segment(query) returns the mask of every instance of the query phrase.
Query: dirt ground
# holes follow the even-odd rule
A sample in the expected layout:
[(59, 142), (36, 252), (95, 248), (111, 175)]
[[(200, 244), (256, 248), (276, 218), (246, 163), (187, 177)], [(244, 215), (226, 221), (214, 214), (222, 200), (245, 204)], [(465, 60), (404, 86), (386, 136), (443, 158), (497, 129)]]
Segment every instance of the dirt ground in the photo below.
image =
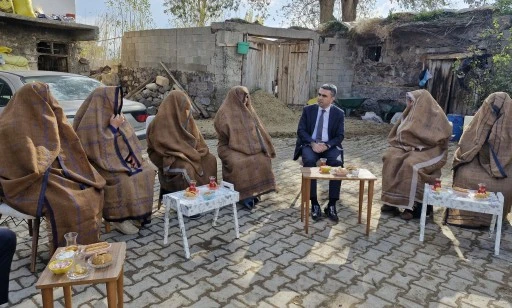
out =
[[(251, 94), (251, 99), (255, 110), (272, 137), (277, 138), (291, 138), (296, 137), (297, 126), (301, 115), (301, 110), (293, 110), (287, 107), (273, 96), (263, 91), (257, 91)], [(345, 138), (352, 138), (360, 136), (375, 135), (382, 135), (387, 136), (392, 126), (391, 124), (382, 124), (364, 121), (359, 117), (347, 117), (345, 120)], [(216, 139), (216, 134), (213, 125), (213, 119), (201, 119), (196, 122), (205, 139)]]

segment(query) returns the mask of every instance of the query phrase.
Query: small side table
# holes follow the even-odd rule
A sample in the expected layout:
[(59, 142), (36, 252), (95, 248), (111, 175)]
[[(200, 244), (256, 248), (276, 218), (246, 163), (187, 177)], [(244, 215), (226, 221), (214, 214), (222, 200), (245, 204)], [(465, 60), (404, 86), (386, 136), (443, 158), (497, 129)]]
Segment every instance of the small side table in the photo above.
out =
[[(112, 255), (113, 259), (113, 264), (106, 268), (102, 269), (91, 269), (92, 271), (88, 277), (77, 280), (72, 280), (68, 278), (66, 274), (58, 275), (52, 273), (47, 266), (41, 274), (36, 284), (36, 289), (41, 289), (44, 308), (50, 308), (54, 307), (53, 288), (58, 287), (63, 287), (65, 303), (65, 308), (71, 308), (72, 304), (71, 293), (72, 295), (71, 287), (75, 285), (106, 283), (108, 307), (112, 308), (116, 307), (123, 308), (123, 283), (124, 273), (123, 269), (126, 252), (126, 242), (118, 242), (116, 243), (111, 243), (111, 247), (109, 251)], [(52, 257), (51, 261), (55, 260), (55, 256), (63, 249), (62, 247), (57, 249)]]
[(214, 198), (210, 200), (204, 200), (202, 193), (208, 190), (207, 184), (199, 187), (199, 195), (193, 199), (185, 198), (184, 195), (184, 190), (164, 195), (163, 198), (163, 202), (165, 207), (164, 226), (164, 244), (168, 244), (169, 222), (170, 209), (174, 209), (177, 213), (179, 224), (183, 239), (185, 255), (187, 259), (190, 258), (190, 253), (183, 216), (190, 216), (207, 212), (215, 209), (215, 213), (213, 221), (213, 225), (215, 227), (220, 208), (228, 205), (232, 205), (236, 238), (239, 238), (239, 230), (236, 204), (239, 200), (239, 193), (234, 190), (234, 185), (223, 180), (222, 183), (215, 192)]
[(504, 195), (500, 192), (490, 192), (489, 197), (483, 200), (475, 199), (470, 196), (474, 193), (470, 192), (467, 196), (462, 196), (454, 192), (450, 189), (444, 189), (440, 192), (433, 192), (429, 184), (425, 184), (422, 211), (420, 223), (420, 241), (424, 241), (424, 234), (426, 219), (426, 215), (427, 205), (438, 206), (454, 209), (483, 213), (493, 215), (489, 232), (489, 237), (493, 236), (495, 226), (497, 221), (497, 226), (495, 244), (495, 255), (499, 255), (504, 202)]
[(359, 169), (359, 172), (358, 176), (337, 176), (333, 174), (326, 174), (320, 173), (319, 167), (302, 167), (301, 170), (302, 175), (301, 194), (301, 221), (304, 221), (304, 228), (306, 235), (308, 232), (310, 201), (310, 190), (311, 180), (315, 179), (318, 180), (331, 180), (354, 181), (359, 181), (359, 204), (358, 223), (362, 224), (362, 209), (365, 186), (365, 182), (368, 181), (367, 212), (367, 216), (366, 235), (369, 236), (370, 228), (371, 215), (374, 191), (374, 184), (377, 179), (368, 169)]

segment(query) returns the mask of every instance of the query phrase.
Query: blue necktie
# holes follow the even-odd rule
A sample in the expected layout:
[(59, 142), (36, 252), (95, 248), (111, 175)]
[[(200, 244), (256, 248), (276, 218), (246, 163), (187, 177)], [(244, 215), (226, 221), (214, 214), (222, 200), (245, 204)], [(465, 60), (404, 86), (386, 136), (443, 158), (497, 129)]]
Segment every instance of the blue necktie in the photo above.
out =
[(322, 112), (319, 119), (317, 127), (316, 135), (314, 139), (317, 142), (321, 142), (322, 140), (322, 133), (323, 129), (324, 115), (326, 110), (322, 109)]

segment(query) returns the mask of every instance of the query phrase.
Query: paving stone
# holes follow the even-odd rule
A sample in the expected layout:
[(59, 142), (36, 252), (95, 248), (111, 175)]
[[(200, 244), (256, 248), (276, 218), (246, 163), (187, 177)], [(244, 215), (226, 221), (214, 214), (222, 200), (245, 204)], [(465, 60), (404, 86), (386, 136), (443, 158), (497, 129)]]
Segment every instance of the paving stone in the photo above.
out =
[(209, 291), (215, 290), (215, 287), (205, 281), (199, 281), (190, 288), (188, 289), (183, 289), (179, 292), (182, 294), (193, 302), (197, 302), (200, 297), (204, 294)]
[(267, 302), (278, 307), (285, 307), (289, 303), (299, 296), (299, 293), (289, 290), (281, 290), (277, 292), (271, 297), (266, 299)]
[(308, 292), (304, 298), (302, 298), (301, 305), (301, 307), (323, 307), (323, 302), (327, 301), (330, 298), (319, 292), (312, 291), (314, 292)]
[(273, 293), (266, 290), (257, 285), (254, 285), (250, 291), (237, 296), (237, 299), (246, 304), (247, 305), (253, 306), (257, 306), (261, 303), (264, 298), (269, 298)]
[(190, 288), (190, 285), (186, 283), (182, 280), (178, 278), (172, 278), (164, 284), (159, 285), (159, 286), (152, 289), (151, 291), (163, 299), (166, 299), (172, 296), (180, 290), (188, 288)]
[(209, 307), (213, 308), (217, 307), (221, 307), (221, 305), (212, 299), (208, 297), (202, 297), (201, 299), (197, 301), (192, 305), (188, 306), (189, 307), (200, 308), (205, 307)]
[(226, 303), (230, 298), (236, 296), (237, 294), (244, 293), (244, 291), (236, 286), (230, 283), (229, 283), (218, 291), (214, 292), (210, 292), (210, 297), (222, 304), (222, 303)]
[(395, 303), (395, 304), (403, 307), (414, 308), (421, 308), (423, 307), (428, 303), (424, 302), (415, 302), (410, 300), (403, 297), (398, 297), (396, 302)]
[[(211, 226), (213, 214), (209, 212), (199, 220), (185, 220), (192, 256), (185, 260), (182, 240), (175, 212), (171, 213), (169, 244), (163, 245), (163, 224), (164, 208), (156, 211), (156, 202), (160, 188), (157, 180), (154, 188), (155, 200), (152, 222), (137, 235), (123, 235), (115, 230), (101, 236), (102, 240), (127, 242), (127, 257), (124, 268), (124, 301), (126, 307), (310, 307), (378, 307), (383, 306), (416, 307), (512, 307), (512, 275), (510, 268), (512, 257), (512, 215), (508, 216), (503, 231), (502, 244), (499, 257), (493, 255), (494, 240), (488, 238), (486, 230), (468, 230), (442, 224), (443, 208), (436, 208), (434, 219), (427, 222), (427, 235), (424, 242), (419, 242), (418, 220), (406, 222), (399, 218), (380, 213), (381, 180), (376, 182), (370, 237), (365, 235), (365, 223), (358, 225), (358, 185), (354, 182), (343, 182), (339, 212), (341, 223), (335, 224), (326, 219), (311, 224), (309, 234), (305, 234), (300, 217), (299, 195), (301, 180), (297, 163), (291, 160), (296, 138), (272, 139), (278, 153), (273, 165), (280, 193), (264, 195), (260, 205), (251, 213), (239, 207), (239, 221), (242, 233), (240, 239), (235, 241), (231, 209), (222, 208), (216, 228)], [(42, 307), (41, 292), (33, 287), (39, 275), (28, 271), (31, 241), (26, 224), (0, 221), (2, 225), (16, 231), (19, 240), (10, 275), (10, 307)], [(363, 162), (380, 180), (382, 167), (382, 154), (387, 145), (385, 136), (366, 136), (344, 140), (346, 161)], [(73, 303), (79, 307), (107, 307), (105, 284), (74, 287)], [(43, 224), (38, 249), (37, 269), (40, 274), (50, 257), (46, 229)], [(55, 288), (55, 307), (64, 306), (62, 288)], [(451, 185), (450, 163), (443, 168), (443, 183)], [(328, 181), (319, 181), (319, 193), (326, 194), (328, 190)], [(206, 140), (212, 153), (216, 154), (216, 140)], [(457, 144), (450, 143), (449, 162)], [(219, 179), (222, 172), (219, 164)]]
[(160, 286), (159, 282), (150, 277), (148, 277), (142, 281), (135, 283), (132, 285), (126, 286), (125, 284), (124, 290), (133, 297), (136, 298), (140, 296), (144, 291)]
[(268, 277), (272, 276), (278, 269), (282, 268), (282, 266), (281, 265), (270, 260), (269, 260), (265, 262), (264, 266), (260, 267), (258, 270), (258, 274), (263, 276)]
[[(157, 305), (153, 305), (153, 307), (181, 307), (186, 306), (191, 304), (191, 302), (186, 298), (178, 292), (174, 292), (170, 297), (165, 299), (164, 301)], [(142, 307), (144, 306), (140, 306), (138, 307)]]
[(238, 275), (229, 270), (225, 269), (216, 275), (208, 278), (206, 278), (206, 281), (218, 287), (224, 285), (229, 281), (238, 277)]
[(185, 271), (181, 270), (183, 269), (178, 268), (174, 267), (176, 268), (171, 268), (164, 271), (162, 271), (153, 275), (153, 277), (162, 283), (167, 283), (171, 278), (185, 274)]

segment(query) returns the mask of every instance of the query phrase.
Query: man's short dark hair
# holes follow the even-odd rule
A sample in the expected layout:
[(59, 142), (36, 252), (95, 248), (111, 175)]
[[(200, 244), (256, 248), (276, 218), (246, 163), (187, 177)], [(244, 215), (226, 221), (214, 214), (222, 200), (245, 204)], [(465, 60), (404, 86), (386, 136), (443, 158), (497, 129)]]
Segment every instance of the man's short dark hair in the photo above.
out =
[(323, 84), (321, 87), (321, 89), (328, 90), (331, 92), (333, 98), (334, 97), (335, 97), (337, 93), (337, 87), (333, 84)]

